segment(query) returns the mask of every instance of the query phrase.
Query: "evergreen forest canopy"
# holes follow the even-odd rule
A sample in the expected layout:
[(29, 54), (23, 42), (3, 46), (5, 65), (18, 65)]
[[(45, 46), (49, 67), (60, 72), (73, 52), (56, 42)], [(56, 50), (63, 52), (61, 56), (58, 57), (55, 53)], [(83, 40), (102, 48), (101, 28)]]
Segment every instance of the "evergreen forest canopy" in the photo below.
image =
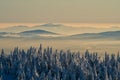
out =
[(64, 51), (59, 51), (57, 50), (53, 51), (53, 49), (48, 47), (48, 48), (43, 49), (41, 44), (38, 50), (36, 48), (32, 47), (26, 51), (22, 50), (20, 50), (17, 48), (14, 49), (14, 51), (7, 55), (5, 54), (4, 50), (1, 51), (0, 58), (0, 80), (120, 80), (120, 56), (118, 52), (117, 57), (115, 57), (115, 54), (108, 55), (110, 54), (105, 53), (104, 58), (101, 60), (97, 53), (89, 53), (88, 49), (82, 56), (79, 52)]

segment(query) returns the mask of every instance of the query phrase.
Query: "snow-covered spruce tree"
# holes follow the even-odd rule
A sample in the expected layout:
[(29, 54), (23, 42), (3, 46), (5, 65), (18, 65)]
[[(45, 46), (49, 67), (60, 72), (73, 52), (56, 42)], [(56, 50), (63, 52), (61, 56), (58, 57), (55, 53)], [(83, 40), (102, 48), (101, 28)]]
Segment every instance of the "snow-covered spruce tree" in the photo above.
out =
[(56, 50), (54, 51), (50, 48), (48, 47), (44, 49), (43, 50), (42, 46), (41, 44), (38, 50), (36, 48), (32, 47), (26, 51), (22, 50), (19, 50), (19, 48), (15, 48), (11, 53), (6, 55), (3, 49), (2, 50), (0, 56), (0, 80), (120, 80), (120, 56), (118, 52), (117, 56), (116, 58), (114, 54), (110, 55), (106, 53), (105, 54), (103, 59), (101, 60), (97, 53), (92, 53), (91, 55), (87, 49), (84, 55), (81, 54), (81, 56), (79, 52), (75, 53), (76, 52), (71, 52), (70, 50), (66, 51), (61, 50), (61, 51)]

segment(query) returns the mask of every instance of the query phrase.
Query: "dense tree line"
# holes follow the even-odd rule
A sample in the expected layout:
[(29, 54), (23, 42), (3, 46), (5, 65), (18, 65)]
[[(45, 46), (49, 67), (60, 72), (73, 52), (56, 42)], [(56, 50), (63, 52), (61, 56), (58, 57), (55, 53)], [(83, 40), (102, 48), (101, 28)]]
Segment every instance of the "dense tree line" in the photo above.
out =
[(14, 49), (14, 51), (7, 55), (8, 54), (5, 54), (4, 50), (1, 51), (0, 58), (0, 80), (120, 80), (120, 57), (118, 52), (117, 56), (116, 58), (114, 54), (110, 55), (106, 53), (105, 54), (103, 59), (101, 60), (97, 53), (90, 54), (87, 50), (82, 56), (79, 52), (77, 53), (75, 53), (68, 50), (69, 51), (59, 51), (57, 50), (53, 51), (52, 48), (50, 48), (42, 49), (42, 48), (41, 44), (38, 50), (36, 48), (32, 47), (26, 51), (22, 50), (20, 50), (17, 48)]

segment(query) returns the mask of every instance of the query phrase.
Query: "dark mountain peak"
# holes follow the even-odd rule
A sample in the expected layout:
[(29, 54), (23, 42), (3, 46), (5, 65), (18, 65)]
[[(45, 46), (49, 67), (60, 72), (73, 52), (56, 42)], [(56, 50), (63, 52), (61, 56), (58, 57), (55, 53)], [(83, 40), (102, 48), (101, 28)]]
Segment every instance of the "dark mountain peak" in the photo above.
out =
[(31, 30), (27, 31), (21, 32), (21, 34), (55, 34), (57, 33), (49, 32), (51, 31), (41, 30)]
[(120, 35), (120, 31), (109, 31), (107, 32), (98, 33), (101, 35), (112, 36), (119, 36)]
[(120, 33), (120, 31), (108, 31), (106, 32), (100, 32), (103, 33)]
[(120, 39), (120, 31), (108, 31), (106, 32), (94, 33), (90, 33), (78, 34), (72, 35), (71, 38), (84, 39)]
[(57, 27), (64, 26), (62, 24), (58, 24), (52, 23), (46, 23), (48, 24), (44, 24), (40, 26), (51, 27)]
[(89, 33), (77, 34), (71, 36), (73, 36), (86, 35), (102, 35), (113, 34), (120, 35), (120, 31), (106, 31), (106, 32), (94, 33)]
[(0, 32), (0, 34), (6, 34), (8, 32)]

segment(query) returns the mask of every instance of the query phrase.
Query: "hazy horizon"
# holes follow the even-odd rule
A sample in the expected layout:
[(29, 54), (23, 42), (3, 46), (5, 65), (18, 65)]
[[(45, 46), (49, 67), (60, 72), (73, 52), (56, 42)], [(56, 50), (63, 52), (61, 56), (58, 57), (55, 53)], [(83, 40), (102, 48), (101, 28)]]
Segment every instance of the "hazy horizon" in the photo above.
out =
[(40, 25), (52, 23), (53, 24), (61, 24), (68, 27), (83, 27), (96, 28), (110, 28), (114, 27), (119, 28), (120, 27), (120, 23), (56, 23), (48, 22), (45, 22), (41, 23), (0, 23), (0, 29), (3, 28), (5, 28), (17, 26), (23, 26), (32, 27)]
[[(45, 47), (50, 46), (52, 46), (54, 50), (55, 49), (61, 49), (66, 50), (70, 49), (72, 51), (79, 51), (83, 53), (88, 49), (89, 51), (93, 52), (97, 52), (101, 54), (104, 54), (106, 51), (110, 53), (117, 53), (119, 51), (120, 45), (119, 37), (117, 36), (116, 38), (115, 35), (110, 38), (107, 39), (106, 37), (104, 40), (104, 34), (103, 37), (96, 39), (92, 39), (92, 40), (88, 38), (89, 39), (85, 39), (78, 36), (78, 39), (70, 38), (65, 37), (56, 39), (51, 37), (50, 39), (48, 38), (42, 38), (39, 36), (35, 37), (34, 34), (32, 38), (26, 37), (30, 35), (26, 35), (22, 37), (15, 37), (16, 35), (8, 33), (8, 35), (4, 34), (6, 35), (3, 34), (3, 36), (4, 37), (0, 37), (0, 44), (0, 49), (4, 48), (7, 52), (11, 51), (14, 47), (18, 46), (21, 49), (25, 49), (25, 50), (29, 48), (30, 46), (39, 47), (39, 45), (40, 43), (44, 45)], [(118, 24), (107, 24), (89, 23), (51, 23), (54, 24), (62, 24), (62, 26), (60, 27), (49, 27), (41, 26), (38, 28), (33, 28), (33, 30), (35, 30), (44, 29), (44, 30), (53, 32), (58, 33), (67, 33), (73, 35), (71, 34), (90, 33), (95, 33), (111, 31), (120, 31), (120, 25)], [(1, 30), (6, 27), (10, 28), (7, 30), (9, 31), (9, 29), (12, 30), (11, 32), (14, 33), (16, 31), (20, 31), (22, 29), (24, 31), (24, 27), (23, 29), (21, 28), (20, 30), (20, 28), (13, 30), (10, 27), (13, 27), (21, 25), (23, 26), (27, 26), (29, 27), (25, 30), (29, 29), (28, 30), (37, 25), (42, 25), (47, 24), (49, 23), (5, 23), (1, 23), (0, 25), (5, 27), (1, 28), (3, 27), (0, 27), (0, 31), (2, 32)], [(2, 34), (0, 35), (2, 36)], [(22, 36), (21, 34), (20, 36)], [(114, 40), (114, 36), (115, 38)], [(79, 39), (80, 38), (82, 39)]]

